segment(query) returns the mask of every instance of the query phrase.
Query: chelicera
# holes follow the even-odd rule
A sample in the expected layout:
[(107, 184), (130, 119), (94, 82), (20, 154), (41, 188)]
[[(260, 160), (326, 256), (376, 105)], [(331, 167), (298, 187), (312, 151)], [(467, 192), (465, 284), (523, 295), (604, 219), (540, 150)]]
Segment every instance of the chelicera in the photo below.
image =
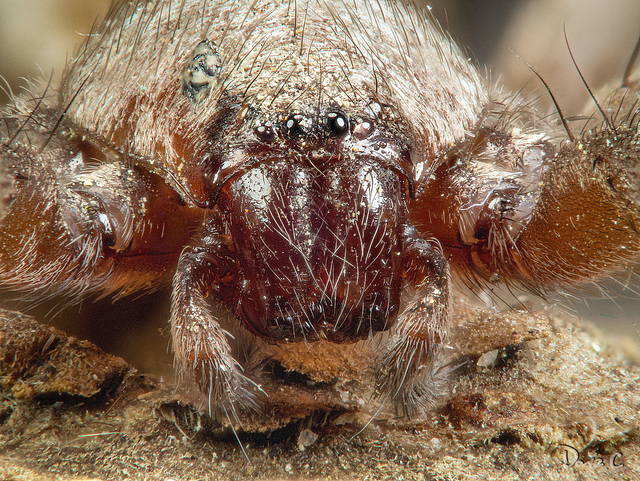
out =
[(527, 101), (495, 92), (426, 12), (394, 3), (288, 2), (185, 0), (178, 10), (165, 0), (118, 1), (67, 68), (60, 89), (14, 99), (0, 123), (0, 277), (2, 288), (25, 298), (137, 292), (172, 282), (171, 328), (177, 368), (200, 387), (213, 411), (250, 406), (264, 394), (254, 373), (244, 371), (218, 318), (230, 315), (244, 330), (270, 343), (349, 343), (387, 333), (388, 340), (379, 353), (375, 392), (409, 415), (429, 408), (450, 315), (451, 272), (475, 289), (494, 283), (543, 291), (590, 282), (629, 269), (638, 259), (640, 248), (637, 85), (628, 79), (609, 101), (612, 116), (603, 125), (569, 138), (555, 121), (540, 117)]

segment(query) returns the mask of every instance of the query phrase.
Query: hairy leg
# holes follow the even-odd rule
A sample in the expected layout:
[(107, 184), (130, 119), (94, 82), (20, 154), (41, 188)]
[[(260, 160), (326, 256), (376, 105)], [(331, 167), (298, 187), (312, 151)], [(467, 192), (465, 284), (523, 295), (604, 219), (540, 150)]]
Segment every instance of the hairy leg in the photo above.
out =
[(204, 236), (199, 245), (186, 248), (180, 258), (173, 284), (171, 319), (172, 336), (176, 367), (180, 376), (185, 376), (189, 379), (195, 379), (201, 391), (207, 396), (209, 413), (219, 418), (225, 415), (231, 422), (236, 416), (236, 409), (256, 408), (256, 395), (261, 391), (260, 387), (244, 375), (241, 365), (233, 358), (229, 340), (232, 336), (222, 328), (210, 308), (207, 296), (220, 297), (219, 290), (233, 263), (233, 259), (223, 236), (213, 234)]
[[(604, 105), (605, 121), (570, 138), (556, 126), (549, 125), (543, 130), (533, 131), (535, 118), (522, 109), (517, 116), (503, 106), (495, 106), (495, 111), (484, 119), (472, 138), (443, 155), (431, 173), (430, 180), (424, 179), (409, 210), (419, 231), (439, 238), (452, 265), (474, 287), (484, 282), (522, 286), (538, 292), (583, 285), (625, 272), (640, 261), (640, 132), (637, 111), (639, 85), (631, 83), (618, 89)], [(522, 108), (514, 102), (512, 109)]]
[(446, 337), (450, 311), (450, 280), (448, 264), (437, 241), (427, 241), (417, 237), (413, 228), (408, 227), (406, 236), (407, 248), (404, 259), (406, 276), (412, 292), (408, 304), (400, 315), (380, 358), (376, 381), (376, 394), (384, 399), (390, 399), (404, 415), (422, 414), (429, 409), (441, 388), (438, 370), (442, 346)]
[(46, 296), (118, 292), (124, 294), (142, 289), (152, 290), (167, 281), (181, 249), (188, 240), (201, 215), (186, 206), (161, 178), (137, 166), (128, 158), (103, 144), (74, 133), (73, 126), (61, 125), (55, 130), (58, 119), (56, 112), (42, 107), (38, 100), (31, 110), (17, 110), (5, 117), (0, 136), (4, 141), (0, 146), (0, 285), (23, 298), (41, 299)]

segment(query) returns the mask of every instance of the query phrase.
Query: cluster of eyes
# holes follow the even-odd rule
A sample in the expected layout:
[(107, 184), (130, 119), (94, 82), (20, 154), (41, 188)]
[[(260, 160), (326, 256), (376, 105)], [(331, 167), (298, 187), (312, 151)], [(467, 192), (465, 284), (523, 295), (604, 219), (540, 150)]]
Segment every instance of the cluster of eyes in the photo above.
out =
[[(294, 138), (306, 136), (313, 132), (311, 119), (301, 114), (297, 113), (289, 116), (282, 122), (265, 121), (260, 124), (253, 130), (260, 141), (269, 142), (275, 140), (278, 134), (284, 137)], [(350, 120), (345, 113), (332, 111), (328, 113), (318, 124), (331, 138), (338, 139), (342, 139), (346, 137), (350, 134), (361, 140), (371, 135), (374, 130), (374, 126), (372, 122), (367, 120)]]

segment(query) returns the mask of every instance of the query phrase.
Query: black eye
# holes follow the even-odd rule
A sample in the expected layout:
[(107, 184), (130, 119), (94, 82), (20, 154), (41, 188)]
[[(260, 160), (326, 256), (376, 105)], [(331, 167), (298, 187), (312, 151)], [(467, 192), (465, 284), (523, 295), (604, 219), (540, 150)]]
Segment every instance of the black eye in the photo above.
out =
[(302, 124), (304, 119), (304, 116), (300, 114), (294, 114), (287, 118), (284, 124), (286, 131), (288, 135), (293, 137), (295, 136), (299, 136), (304, 134), (304, 129)]
[(256, 127), (254, 131), (259, 140), (266, 142), (272, 141), (275, 137), (275, 133), (272, 122), (265, 122)]
[(331, 112), (327, 114), (326, 127), (328, 131), (331, 136), (339, 138), (343, 137), (348, 134), (349, 128), (349, 122), (347, 117), (345, 114), (338, 112)]

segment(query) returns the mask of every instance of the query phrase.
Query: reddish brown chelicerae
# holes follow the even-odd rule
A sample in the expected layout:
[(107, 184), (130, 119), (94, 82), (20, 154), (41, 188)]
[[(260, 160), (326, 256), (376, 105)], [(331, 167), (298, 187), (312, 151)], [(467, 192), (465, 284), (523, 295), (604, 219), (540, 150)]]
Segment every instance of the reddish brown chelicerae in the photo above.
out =
[(437, 360), (446, 335), (450, 308), (450, 270), (475, 287), (491, 282), (543, 291), (587, 283), (626, 270), (639, 259), (640, 241), (637, 85), (628, 82), (608, 100), (609, 119), (573, 140), (551, 119), (538, 117), (529, 102), (495, 92), (427, 14), (397, 3), (324, 1), (134, 0), (118, 2), (67, 68), (60, 89), (15, 98), (0, 122), (0, 284), (25, 298), (133, 292), (154, 289), (173, 280), (171, 322), (176, 363), (208, 396), (213, 409), (251, 405), (260, 390), (232, 355), (231, 339), (218, 323), (218, 312), (230, 312), (248, 332), (272, 342), (351, 342), (391, 331), (378, 359), (377, 392), (409, 414), (426, 409), (431, 399)]

